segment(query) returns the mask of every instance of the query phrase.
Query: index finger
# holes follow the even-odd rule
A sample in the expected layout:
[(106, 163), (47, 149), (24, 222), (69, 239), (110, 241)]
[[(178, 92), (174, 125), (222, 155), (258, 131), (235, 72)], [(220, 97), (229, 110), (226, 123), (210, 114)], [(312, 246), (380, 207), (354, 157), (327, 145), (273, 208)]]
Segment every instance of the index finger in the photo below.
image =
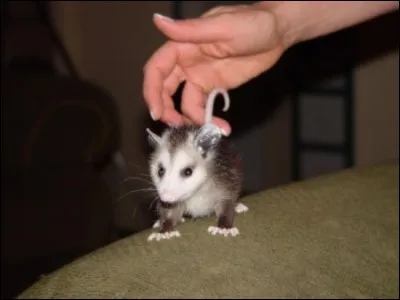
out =
[(163, 110), (163, 98), (162, 98), (164, 82), (172, 72), (177, 62), (178, 53), (175, 45), (171, 42), (167, 42), (152, 55), (145, 65), (144, 70), (143, 95), (146, 102), (150, 110), (151, 115), (154, 120), (158, 120), (162, 116)]

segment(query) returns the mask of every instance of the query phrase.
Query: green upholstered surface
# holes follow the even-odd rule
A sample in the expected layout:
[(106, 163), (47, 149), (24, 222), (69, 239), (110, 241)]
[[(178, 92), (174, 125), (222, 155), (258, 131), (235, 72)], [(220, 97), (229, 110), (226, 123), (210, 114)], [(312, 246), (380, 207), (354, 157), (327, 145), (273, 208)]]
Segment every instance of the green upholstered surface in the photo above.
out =
[(212, 218), (187, 222), (179, 226), (182, 237), (160, 242), (146, 242), (151, 229), (124, 239), (84, 257), (45, 277), (21, 294), (20, 298), (203, 298), (398, 298), (399, 265), (398, 256), (399, 215), (398, 186), (398, 163), (355, 170), (349, 170), (279, 187), (247, 197), (242, 201), (249, 207), (249, 211), (236, 217), (236, 224), (242, 233), (236, 237), (210, 236), (206, 229), (215, 222)]

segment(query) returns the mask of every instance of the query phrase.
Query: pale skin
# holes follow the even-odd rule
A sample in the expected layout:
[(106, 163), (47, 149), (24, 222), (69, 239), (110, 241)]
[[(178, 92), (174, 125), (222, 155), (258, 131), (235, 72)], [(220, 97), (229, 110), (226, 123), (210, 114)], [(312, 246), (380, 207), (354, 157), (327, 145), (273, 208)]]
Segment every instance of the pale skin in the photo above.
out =
[[(156, 26), (168, 39), (149, 59), (144, 68), (143, 95), (153, 119), (172, 125), (187, 123), (203, 124), (206, 96), (214, 88), (234, 89), (271, 68), (289, 48), (299, 43), (344, 29), (399, 9), (399, 1), (263, 1), (248, 5), (226, 6), (215, 7), (197, 19), (174, 20), (155, 14), (153, 20)], [(186, 81), (182, 96), (181, 107), (183, 114), (179, 114), (175, 109), (172, 98), (180, 83)], [(215, 117), (212, 122), (219, 126), (227, 136), (231, 133), (231, 125), (225, 120)]]

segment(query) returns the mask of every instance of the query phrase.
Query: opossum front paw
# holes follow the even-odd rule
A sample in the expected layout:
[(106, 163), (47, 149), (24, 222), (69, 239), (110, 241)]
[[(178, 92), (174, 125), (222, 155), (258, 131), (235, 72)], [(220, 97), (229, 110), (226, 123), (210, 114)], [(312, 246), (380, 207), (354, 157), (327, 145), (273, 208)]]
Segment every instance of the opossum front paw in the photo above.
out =
[[(157, 220), (153, 225), (152, 227), (155, 228), (159, 228), (160, 226), (160, 220)], [(185, 219), (183, 218), (181, 218), (181, 223), (184, 223), (185, 221)]]
[(250, 209), (247, 206), (242, 203), (240, 203), (240, 202), (236, 204), (235, 208), (235, 212), (239, 214), (242, 213), (246, 212)]
[(222, 228), (214, 226), (210, 226), (208, 229), (208, 232), (213, 235), (218, 235), (216, 234), (223, 235), (226, 237), (229, 235), (234, 236), (232, 237), (239, 235), (239, 231), (236, 227), (230, 228)]
[(158, 233), (160, 232), (150, 234), (147, 240), (150, 241), (154, 240), (158, 241), (166, 239), (170, 239), (174, 237), (179, 237), (181, 236), (180, 232), (175, 230), (176, 231), (171, 231), (163, 233)]

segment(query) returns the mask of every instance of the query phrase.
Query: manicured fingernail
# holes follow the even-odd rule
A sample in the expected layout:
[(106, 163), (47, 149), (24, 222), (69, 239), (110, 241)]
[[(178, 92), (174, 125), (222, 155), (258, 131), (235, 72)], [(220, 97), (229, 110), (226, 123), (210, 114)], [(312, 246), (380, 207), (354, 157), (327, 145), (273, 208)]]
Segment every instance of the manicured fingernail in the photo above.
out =
[(162, 20), (169, 21), (171, 22), (174, 21), (172, 18), (162, 15), (158, 13), (156, 13), (155, 12), (154, 17), (158, 18)]
[(229, 136), (230, 132), (228, 132), (224, 129), (221, 129), (221, 133), (225, 136)]
[(156, 121), (157, 119), (153, 112), (151, 111), (150, 110), (150, 115), (152, 119), (152, 120)]

